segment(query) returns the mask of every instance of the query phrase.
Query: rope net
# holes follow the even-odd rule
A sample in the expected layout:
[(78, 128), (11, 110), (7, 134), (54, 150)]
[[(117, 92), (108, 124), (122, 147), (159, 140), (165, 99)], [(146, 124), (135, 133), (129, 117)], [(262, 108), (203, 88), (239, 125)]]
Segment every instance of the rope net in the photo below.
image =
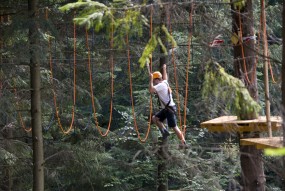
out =
[[(143, 33), (143, 37), (137, 36), (124, 36), (125, 42), (120, 49), (115, 46), (117, 31), (113, 28), (98, 32), (94, 32), (89, 37), (88, 30), (75, 26), (71, 27), (70, 23), (75, 13), (69, 15), (56, 12), (52, 12), (52, 17), (48, 15), (48, 11), (45, 12), (45, 20), (50, 24), (43, 28), (43, 35), (50, 36), (47, 41), (43, 40), (43, 45), (48, 44), (48, 46), (43, 48), (43, 58), (48, 58), (44, 62), (43, 67), (49, 76), (49, 83), (43, 88), (53, 96), (52, 100), (53, 110), (46, 106), (43, 111), (50, 116), (55, 112), (56, 120), (62, 132), (68, 134), (77, 127), (85, 127), (90, 121), (89, 116), (92, 109), (94, 123), (101, 136), (105, 136), (122, 124), (123, 118), (120, 112), (129, 111), (129, 100), (126, 101), (126, 89), (129, 89), (131, 98), (133, 126), (138, 138), (142, 141), (146, 141), (150, 130), (150, 124), (151, 114), (157, 107), (151, 97), (141, 98), (141, 102), (146, 100), (150, 102), (143, 107), (137, 103), (134, 95), (134, 90), (147, 90), (148, 77), (143, 69), (136, 67), (144, 47), (153, 33), (154, 28), (161, 23), (161, 6), (157, 4), (142, 6), (141, 7), (148, 21)], [(167, 15), (165, 19), (169, 31), (177, 42), (177, 47), (166, 45), (167, 50), (172, 50), (167, 57), (168, 67), (170, 75), (173, 79), (170, 84), (175, 93), (175, 101), (178, 107), (178, 117), (179, 125), (186, 135), (186, 127), (191, 127), (190, 121), (202, 118), (206, 112), (210, 116), (221, 114), (227, 114), (231, 111), (221, 109), (224, 105), (213, 98), (212, 110), (206, 109), (201, 96), (201, 87), (203, 83), (203, 70), (208, 60), (214, 60), (221, 64), (227, 72), (233, 73), (233, 64), (236, 60), (241, 63), (246, 82), (251, 84), (256, 73), (260, 71), (263, 60), (268, 58), (272, 84), (272, 90), (277, 96), (274, 100), (280, 99), (277, 94), (280, 81), (274, 74), (279, 71), (281, 63), (272, 50), (280, 49), (278, 45), (269, 46), (268, 57), (263, 57), (262, 51), (264, 47), (260, 45), (262, 34), (267, 31), (261, 31), (259, 20), (253, 23), (259, 28), (255, 46), (255, 59), (252, 72), (246, 64), (248, 57), (245, 53), (246, 44), (243, 25), (239, 24), (238, 44), (233, 44), (231, 40), (232, 34), (232, 12), (229, 4), (222, 1), (188, 1), (186, 2), (168, 2), (163, 4), (163, 9), (166, 9)], [(18, 51), (20, 62), (13, 60), (16, 54), (7, 59), (3, 53), (1, 57), (1, 63), (5, 63), (5, 60), (12, 60), (10, 67), (18, 67), (21, 61), (28, 60), (28, 51)], [(142, 129), (146, 136), (141, 136), (140, 125), (137, 121), (137, 115), (141, 108), (147, 108), (145, 123), (148, 127)], [(163, 55), (155, 49), (150, 60), (150, 71), (159, 66), (159, 58)], [(57, 84), (63, 80), (62, 74), (69, 79), (71, 89), (67, 93)], [(242, 58), (234, 60), (232, 53), (234, 46), (239, 46), (242, 50)], [(8, 47), (8, 43), (1, 41), (1, 49), (8, 52), (17, 47)], [(1, 64), (1, 68), (7, 76), (16, 75), (9, 71), (7, 65)], [(272, 114), (279, 114), (278, 100), (272, 106)], [(267, 23), (267, 27), (273, 31), (278, 31), (272, 23)], [(95, 107), (96, 98), (100, 98), (99, 102), (104, 109)], [(68, 124), (63, 122), (61, 114), (68, 115)], [(23, 125), (25, 118), (19, 114), (20, 121)], [(212, 12), (213, 6), (218, 7), (219, 12)], [(0, 84), (4, 83), (10, 77), (5, 77)], [(50, 106), (49, 101), (44, 100), (45, 104)], [(126, 10), (113, 9), (113, 12)], [(239, 13), (240, 21), (244, 15)], [(56, 18), (63, 18), (64, 23)], [(15, 87), (18, 95), (19, 87)], [(22, 70), (21, 76), (26, 75)], [(92, 45), (88, 42), (92, 38)], [(52, 50), (52, 46), (56, 47), (56, 50)], [(30, 130), (26, 126), (24, 130)], [(20, 87), (29, 88), (24, 85)], [(68, 77), (67, 71), (71, 74)], [(111, 35), (106, 37), (106, 33)], [(1, 90), (5, 86), (1, 85)], [(88, 112), (88, 117), (84, 114)]]

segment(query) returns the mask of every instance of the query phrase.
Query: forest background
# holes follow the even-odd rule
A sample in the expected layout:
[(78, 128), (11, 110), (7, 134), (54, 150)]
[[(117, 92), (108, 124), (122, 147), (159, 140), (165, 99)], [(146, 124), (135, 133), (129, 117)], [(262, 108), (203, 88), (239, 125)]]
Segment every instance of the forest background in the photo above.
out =
[[(127, 13), (128, 10), (139, 10), (143, 16), (138, 19), (145, 26), (141, 29), (139, 23), (130, 26), (129, 39), (124, 27), (120, 28), (112, 36), (107, 32), (112, 30), (111, 21), (105, 29), (102, 25), (100, 32), (97, 27), (92, 26), (86, 30), (86, 25), (74, 25), (73, 20), (77, 11), (60, 11), (60, 7), (75, 1), (65, 1), (39, 0), (38, 25), (41, 36), (40, 45), (37, 49), (40, 53), (42, 126), (45, 162), (44, 161), (45, 190), (122, 190), (127, 191), (142, 190), (157, 190), (157, 167), (161, 160), (157, 157), (159, 132), (153, 124), (145, 142), (139, 141), (147, 136), (150, 110), (157, 111), (156, 97), (150, 97), (148, 90), (148, 72), (146, 67), (140, 67), (139, 60), (152, 34), (151, 29), (161, 24), (163, 19), (168, 32), (172, 35), (177, 45), (174, 51), (171, 42), (166, 45), (168, 55), (162, 54), (158, 47), (152, 55), (151, 63), (154, 71), (159, 69), (159, 57), (165, 57), (172, 88), (179, 108), (178, 121), (179, 126), (186, 124), (185, 136), (190, 148), (186, 150), (177, 150), (179, 142), (173, 133), (169, 139), (169, 163), (167, 171), (169, 190), (240, 190), (240, 179), (239, 142), (236, 134), (219, 134), (211, 133), (200, 127), (200, 122), (224, 115), (233, 115), (231, 108), (226, 108), (226, 101), (213, 96), (207, 102), (202, 95), (206, 63), (210, 60), (216, 61), (230, 74), (234, 75), (232, 48), (232, 19), (230, 3), (226, 1), (194, 1), (194, 5), (191, 27), (189, 13), (191, 1), (168, 1), (162, 3), (158, 1), (99, 1), (112, 7), (118, 17)], [(0, 77), (0, 92), (1, 100), (0, 119), (1, 135), (0, 140), (1, 190), (31, 190), (33, 182), (33, 156), (30, 113), (31, 101), (30, 57), (28, 38), (30, 23), (28, 12), (28, 4), (21, 1), (10, 0), (1, 3), (1, 14), (0, 37), (1, 44)], [(272, 76), (270, 83), (271, 114), (281, 116), (281, 74), (282, 46), (281, 42), (282, 30), (282, 1), (270, 0), (266, 3), (267, 28)], [(279, 172), (280, 165), (279, 158), (263, 156), (265, 166), (266, 186), (268, 190), (282, 190), (282, 179)], [(259, 103), (262, 108), (260, 115), (265, 115), (263, 61), (260, 57), (257, 67)], [(254, 23), (257, 36), (260, 28), (260, 1), (254, 1)], [(223, 43), (216, 46), (210, 46), (215, 39), (222, 39)], [(165, 11), (167, 16), (161, 19), (161, 10)], [(257, 52), (262, 52), (262, 47), (257, 46)], [(95, 107), (97, 118), (92, 117)], [(273, 132), (280, 136), (282, 132)], [(189, 78), (188, 84), (184, 83)]]

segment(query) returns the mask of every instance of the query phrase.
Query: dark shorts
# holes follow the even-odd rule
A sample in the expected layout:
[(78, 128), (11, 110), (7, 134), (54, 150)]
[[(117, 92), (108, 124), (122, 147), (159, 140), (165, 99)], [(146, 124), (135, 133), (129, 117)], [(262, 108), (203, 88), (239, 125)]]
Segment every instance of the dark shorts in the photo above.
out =
[[(168, 125), (168, 127), (173, 128), (177, 125), (176, 122), (176, 116), (174, 112), (169, 110), (170, 109), (163, 109), (161, 110), (157, 113), (154, 115), (158, 118), (160, 118), (158, 119), (162, 122), (166, 119), (167, 119)], [(176, 111), (176, 108), (175, 109)]]

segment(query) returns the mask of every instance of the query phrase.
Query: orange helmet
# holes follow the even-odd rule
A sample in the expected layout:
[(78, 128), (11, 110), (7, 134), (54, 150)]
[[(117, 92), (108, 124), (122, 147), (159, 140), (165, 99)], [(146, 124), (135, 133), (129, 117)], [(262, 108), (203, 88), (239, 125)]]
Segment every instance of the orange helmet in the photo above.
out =
[(162, 78), (162, 74), (158, 71), (154, 71), (156, 72), (153, 72), (153, 79), (160, 78)]

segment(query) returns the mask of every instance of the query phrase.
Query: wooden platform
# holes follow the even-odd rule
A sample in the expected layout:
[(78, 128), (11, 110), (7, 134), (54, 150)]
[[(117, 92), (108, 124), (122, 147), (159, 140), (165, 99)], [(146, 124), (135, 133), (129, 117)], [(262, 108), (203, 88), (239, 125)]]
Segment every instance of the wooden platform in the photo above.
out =
[[(266, 116), (261, 116), (257, 119), (251, 120), (239, 120), (238, 121), (237, 116), (223, 116), (207, 121), (201, 123), (201, 127), (203, 128), (207, 128), (209, 131), (214, 132), (230, 132), (234, 133), (239, 132), (266, 132), (268, 131), (266, 119)], [(272, 131), (276, 131), (280, 129), (281, 128), (282, 118), (278, 116), (271, 116), (271, 125)]]
[(272, 148), (279, 148), (283, 147), (283, 137), (273, 137), (269, 138), (269, 137), (267, 138), (254, 138), (240, 139), (240, 144), (243, 145), (255, 145), (257, 149)]

